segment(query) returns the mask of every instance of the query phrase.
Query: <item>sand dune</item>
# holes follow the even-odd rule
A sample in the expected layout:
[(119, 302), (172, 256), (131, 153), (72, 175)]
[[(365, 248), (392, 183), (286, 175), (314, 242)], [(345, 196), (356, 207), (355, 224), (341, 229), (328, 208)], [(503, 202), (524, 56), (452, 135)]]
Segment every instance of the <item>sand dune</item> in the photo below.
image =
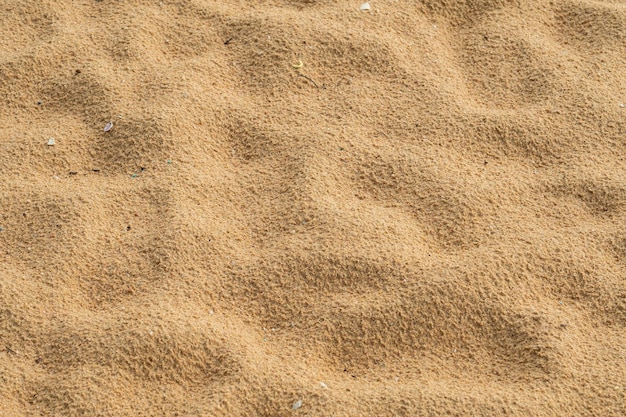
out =
[(300, 0), (139, 0), (65, 1), (4, 0), (0, 6), (0, 414), (4, 416), (625, 416), (626, 408), (626, 2), (618, 0), (372, 0), (370, 11), (359, 11), (362, 1)]

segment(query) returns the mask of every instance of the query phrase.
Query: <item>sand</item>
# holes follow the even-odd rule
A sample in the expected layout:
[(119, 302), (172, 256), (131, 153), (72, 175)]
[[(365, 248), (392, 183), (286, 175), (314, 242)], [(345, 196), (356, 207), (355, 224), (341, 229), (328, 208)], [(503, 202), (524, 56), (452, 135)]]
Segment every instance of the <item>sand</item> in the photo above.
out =
[(618, 0), (372, 0), (370, 11), (359, 11), (362, 1), (302, 0), (105, 0), (99, 1), (3, 0), (0, 9), (0, 416), (626, 416), (626, 2)]

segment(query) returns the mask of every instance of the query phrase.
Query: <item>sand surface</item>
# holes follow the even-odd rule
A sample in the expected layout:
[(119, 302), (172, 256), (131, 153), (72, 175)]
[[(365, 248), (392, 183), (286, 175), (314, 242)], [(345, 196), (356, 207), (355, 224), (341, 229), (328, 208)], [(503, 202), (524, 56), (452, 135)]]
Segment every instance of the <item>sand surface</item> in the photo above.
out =
[(0, 10), (0, 416), (626, 416), (626, 2), (618, 0), (372, 0), (370, 11), (359, 11), (362, 1), (306, 0), (100, 0), (2, 0)]

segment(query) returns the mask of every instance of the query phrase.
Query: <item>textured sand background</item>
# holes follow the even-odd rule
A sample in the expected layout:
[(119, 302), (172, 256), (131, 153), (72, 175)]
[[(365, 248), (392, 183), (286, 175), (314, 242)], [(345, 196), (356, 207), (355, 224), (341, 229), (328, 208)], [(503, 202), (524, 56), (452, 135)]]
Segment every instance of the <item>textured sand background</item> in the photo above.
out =
[(101, 1), (1, 0), (0, 13), (0, 416), (39, 416), (625, 416), (626, 407), (626, 2), (617, 0), (371, 0), (371, 11), (359, 11), (362, 1), (304, 0), (153, 0)]

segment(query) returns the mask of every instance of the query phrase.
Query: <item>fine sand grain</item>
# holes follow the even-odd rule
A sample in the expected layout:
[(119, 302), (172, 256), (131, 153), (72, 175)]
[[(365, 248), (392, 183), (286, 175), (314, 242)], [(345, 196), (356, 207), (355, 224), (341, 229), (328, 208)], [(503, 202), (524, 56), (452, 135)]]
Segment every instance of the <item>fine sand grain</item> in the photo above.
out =
[(360, 10), (363, 1), (305, 0), (1, 0), (0, 9), (0, 416), (51, 416), (626, 416), (626, 1), (619, 0), (371, 0), (369, 10)]

